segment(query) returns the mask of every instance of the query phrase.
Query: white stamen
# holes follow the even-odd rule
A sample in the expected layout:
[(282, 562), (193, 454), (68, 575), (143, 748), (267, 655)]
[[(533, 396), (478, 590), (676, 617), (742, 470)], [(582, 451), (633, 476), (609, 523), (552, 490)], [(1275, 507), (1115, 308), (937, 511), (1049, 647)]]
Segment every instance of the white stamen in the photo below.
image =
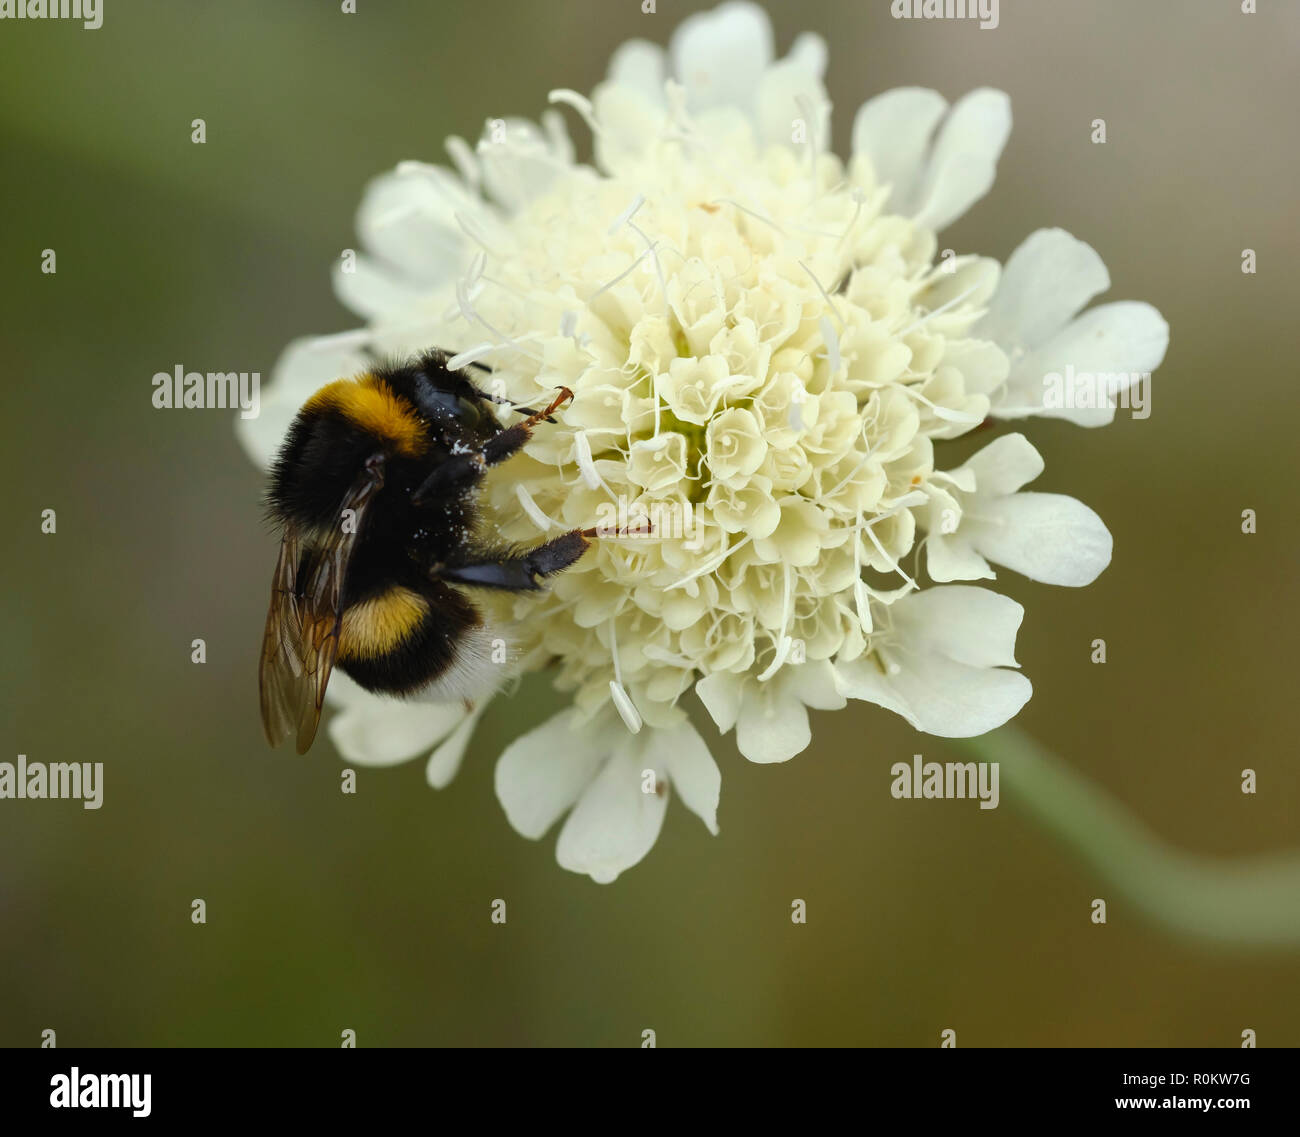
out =
[(756, 678), (760, 682), (765, 682), (781, 668), (793, 644), (793, 640), (788, 633), (793, 614), (793, 570), (787, 562), (784, 566), (784, 593), (781, 623), (782, 631), (777, 641), (776, 653), (770, 665)]
[(830, 320), (824, 314), (818, 322), (826, 345), (828, 361), (832, 377), (838, 374), (841, 362), (839, 338)]
[(833, 301), (830, 295), (808, 265), (803, 261), (799, 259), (798, 263), (810, 277), (835, 316), (841, 327), (845, 326), (844, 321)]
[(933, 402), (921, 394), (915, 387), (904, 384), (900, 384), (901, 390), (910, 395), (932, 410), (936, 417), (944, 421), (970, 424), (982, 422), (984, 416), (970, 414), (949, 409)]
[(552, 104), (568, 105), (575, 110), (586, 123), (594, 135), (603, 134), (602, 129), (594, 113), (594, 109), (589, 99), (574, 90), (561, 88), (553, 90), (548, 93), (548, 102)]
[(635, 734), (640, 731), (642, 724), (641, 716), (624, 688), (612, 679), (609, 684), (612, 702), (630, 732)]
[(786, 232), (773, 220), (748, 208), (731, 198), (724, 197), (715, 199), (708, 204), (714, 204), (723, 203), (732, 205), (744, 213), (769, 226), (784, 237)]
[(497, 349), (498, 345), (492, 342), (484, 341), (449, 358), (446, 365), (449, 370), (458, 370), (481, 359)]
[(872, 519), (872, 523), (861, 526), (861, 530), (865, 532), (871, 542), (891, 569), (897, 573), (914, 588), (917, 587), (916, 583), (887, 552), (880, 541), (876, 536), (872, 528), (873, 521), (883, 519), (879, 517)]
[(612, 236), (620, 228), (630, 220), (645, 202), (644, 195), (638, 194), (628, 208), (621, 214), (616, 219), (606, 232)]
[(855, 186), (852, 191), (851, 196), (855, 203), (855, 209), (848, 225), (840, 236), (836, 248), (838, 252), (858, 223), (865, 200), (865, 196), (860, 188)]
[(681, 587), (699, 578), (716, 570), (732, 554), (750, 542), (752, 536), (747, 536), (735, 545), (723, 550), (722, 554), (713, 561), (704, 565), (672, 584), (668, 585), (666, 591)]
[(631, 733), (638, 733), (642, 725), (641, 717), (623, 685), (618, 651), (615, 618), (611, 617), (609, 622), (610, 644), (615, 678), (609, 683), (611, 698), (618, 713)]
[[(854, 582), (854, 594), (855, 606), (860, 626), (864, 635), (870, 635), (874, 629), (870, 609), (869, 595), (866, 585), (859, 579)], [(855, 546), (859, 545), (859, 542), (855, 542)]]
[(521, 483), (516, 483), (515, 490), (517, 500), (525, 513), (541, 532), (546, 532), (553, 528), (560, 528), (559, 524), (542, 511), (526, 487)]
[(574, 435), (574, 441), (578, 466), (584, 480), (589, 488), (596, 489), (606, 485), (596, 468), (590, 444), (585, 431), (577, 431)]
[(632, 263), (628, 268), (600, 288), (588, 298), (587, 303), (589, 304), (605, 292), (617, 284), (633, 272), (640, 263), (653, 252), (654, 245), (650, 244)]
[(932, 318), (941, 314), (960, 302), (977, 290), (982, 282), (978, 282), (960, 294), (937, 308), (932, 310), (908, 327), (898, 333), (899, 338), (907, 335), (921, 326)]

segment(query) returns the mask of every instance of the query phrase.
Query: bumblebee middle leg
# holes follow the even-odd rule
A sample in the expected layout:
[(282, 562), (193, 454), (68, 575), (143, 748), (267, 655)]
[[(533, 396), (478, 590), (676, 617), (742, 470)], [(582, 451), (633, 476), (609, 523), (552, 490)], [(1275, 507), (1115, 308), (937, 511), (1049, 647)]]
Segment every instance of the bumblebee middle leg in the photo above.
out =
[(541, 588), (540, 579), (556, 574), (576, 562), (591, 544), (592, 530), (572, 530), (524, 553), (474, 563), (442, 566), (435, 570), (435, 576), (448, 581), (510, 591), (535, 591)]

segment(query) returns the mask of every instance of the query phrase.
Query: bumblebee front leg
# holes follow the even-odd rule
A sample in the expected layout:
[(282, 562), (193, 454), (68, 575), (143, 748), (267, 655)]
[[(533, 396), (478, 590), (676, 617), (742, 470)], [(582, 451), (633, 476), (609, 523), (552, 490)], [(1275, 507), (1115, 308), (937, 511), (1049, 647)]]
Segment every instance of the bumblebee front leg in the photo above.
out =
[(467, 564), (441, 566), (434, 570), (434, 575), (447, 581), (509, 591), (535, 591), (541, 588), (540, 579), (558, 573), (576, 562), (590, 545), (594, 530), (573, 530), (557, 537), (523, 554)]
[(568, 388), (560, 387), (560, 393), (547, 408), (539, 412), (533, 412), (523, 421), (504, 429), (487, 442), (482, 451), (482, 455), (487, 465), (495, 465), (504, 460), (520, 449), (528, 440), (534, 427), (540, 422), (546, 420), (562, 405), (574, 397)]
[(531, 413), (524, 421), (504, 429), (494, 436), (477, 452), (452, 456), (437, 465), (411, 495), (411, 503), (418, 506), (430, 498), (453, 491), (476, 480), (486, 468), (498, 464), (519, 450), (529, 438), (533, 427), (550, 416), (564, 402), (572, 399), (572, 392), (565, 388), (560, 388), (560, 394), (545, 410)]

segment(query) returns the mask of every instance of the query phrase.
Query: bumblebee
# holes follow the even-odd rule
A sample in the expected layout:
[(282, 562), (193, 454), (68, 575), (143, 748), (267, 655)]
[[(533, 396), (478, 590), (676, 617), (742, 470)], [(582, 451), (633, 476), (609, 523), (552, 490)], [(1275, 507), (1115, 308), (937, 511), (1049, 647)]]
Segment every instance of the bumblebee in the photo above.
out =
[(271, 469), (268, 512), (283, 532), (265, 630), (259, 673), (262, 721), (272, 747), (294, 734), (298, 753), (305, 753), (314, 739), (332, 669), (336, 665), (368, 691), (403, 696), (470, 699), (494, 685), (490, 629), (465, 587), (528, 592), (580, 559), (597, 530), (573, 530), (528, 550), (491, 544), (478, 534), (477, 492), (487, 470), (505, 461), (526, 443), (534, 429), (573, 397), (565, 387), (546, 409), (512, 408), (526, 417), (508, 426), (500, 423), (491, 405), (505, 402), (480, 390), (464, 372), (449, 370), (445, 353), (432, 350), (408, 365), (378, 367), (353, 379), (339, 379), (316, 392), (297, 413)]

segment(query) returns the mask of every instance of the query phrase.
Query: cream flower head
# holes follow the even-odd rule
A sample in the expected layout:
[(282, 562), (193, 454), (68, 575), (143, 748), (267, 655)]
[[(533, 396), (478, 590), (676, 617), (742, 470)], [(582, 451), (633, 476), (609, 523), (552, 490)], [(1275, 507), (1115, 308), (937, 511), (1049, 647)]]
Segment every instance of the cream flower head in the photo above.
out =
[[(938, 736), (978, 735), (1015, 716), (1032, 691), (1013, 658), (1022, 607), (987, 589), (948, 582), (993, 579), (995, 563), (1048, 583), (1087, 585), (1110, 561), (1110, 535), (1094, 512), (1067, 496), (1019, 492), (1044, 466), (1023, 435), (999, 437), (957, 469), (939, 469), (940, 444), (995, 418), (1066, 417), (1089, 426), (1111, 421), (1119, 385), (1086, 405), (1049, 406), (1041, 378), (1065, 368), (1139, 378), (1162, 361), (1168, 328), (1150, 305), (1115, 302), (1077, 314), (1109, 281), (1096, 252), (1058, 229), (1034, 233), (1002, 267), (984, 256), (937, 256), (936, 233), (987, 193), (1012, 122), (1005, 94), (977, 89), (950, 106), (937, 92), (909, 87), (874, 97), (857, 111), (848, 161), (829, 153), (824, 41), (805, 34), (777, 61), (767, 16), (751, 3), (730, 3), (682, 22), (666, 52), (640, 40), (623, 45), (595, 93), (551, 92), (591, 129), (595, 164), (577, 164), (561, 115), (490, 121), (477, 147), (449, 139), (450, 168), (409, 161), (371, 185), (358, 216), (365, 254), (334, 273), (339, 296), (368, 322), (363, 331), (290, 345), (246, 444), (265, 463), (299, 404), (325, 381), (368, 368), (372, 354), (408, 355), (435, 346), (490, 366), (493, 392), (526, 405), (568, 386), (575, 400), (489, 481), (484, 504), (504, 539), (531, 544), (566, 529), (600, 525), (605, 536), (543, 596), (513, 601), (510, 659), (516, 672), (548, 665), (572, 704), (509, 746), (496, 767), (497, 794), (517, 831), (538, 838), (567, 813), (556, 851), (562, 866), (610, 882), (654, 845), (671, 790), (716, 833), (719, 769), (688, 715), (691, 692), (753, 762), (784, 762), (810, 745), (809, 709), (837, 710), (850, 698), (873, 701)], [(430, 749), (429, 782), (447, 784), (485, 707), (381, 701), (335, 676), (332, 738), (349, 761), (388, 764)], [(905, 567), (921, 545), (931, 585)]]

